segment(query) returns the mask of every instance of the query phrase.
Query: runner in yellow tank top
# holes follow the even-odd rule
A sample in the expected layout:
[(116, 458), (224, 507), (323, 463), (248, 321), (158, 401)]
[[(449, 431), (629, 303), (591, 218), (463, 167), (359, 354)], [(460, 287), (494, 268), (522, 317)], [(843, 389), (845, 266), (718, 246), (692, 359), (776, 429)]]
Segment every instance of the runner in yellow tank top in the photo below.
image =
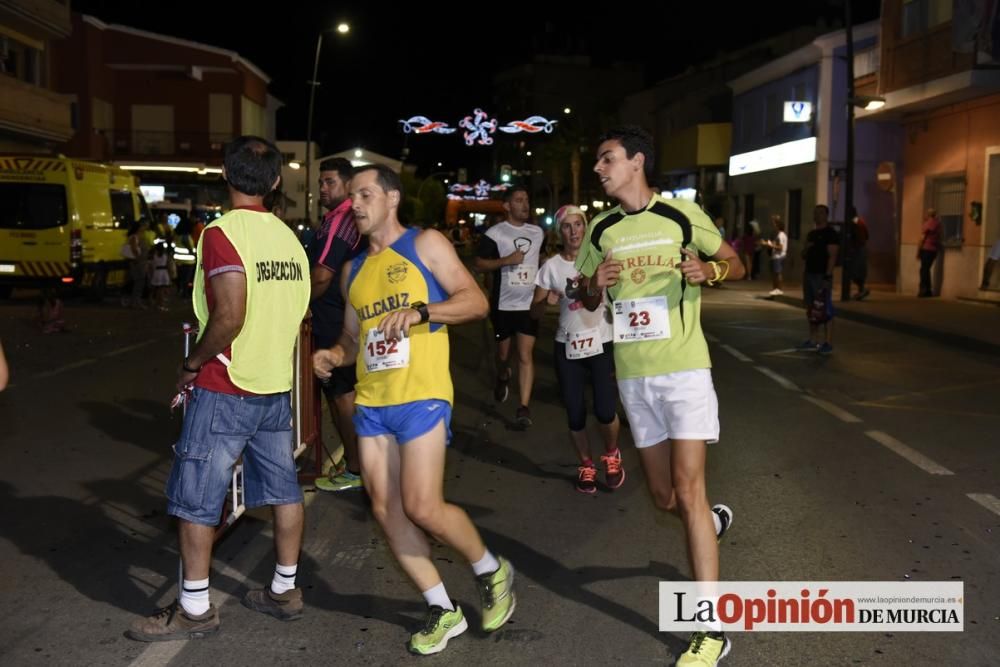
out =
[(430, 654), (444, 650), (449, 640), (468, 629), (462, 610), (451, 600), (432, 561), (427, 532), (462, 554), (472, 564), (483, 604), (483, 631), (493, 632), (505, 624), (515, 609), (511, 563), (487, 550), (465, 511), (443, 499), (443, 477), (453, 394), (448, 361), (447, 326), (485, 318), (489, 309), (486, 299), (442, 233), (403, 228), (396, 217), (403, 193), (398, 174), (379, 164), (356, 168), (350, 184), (350, 196), (358, 230), (369, 238), (369, 248), (342, 273), (342, 286), (347, 302), (343, 334), (335, 347), (314, 353), (314, 371), (321, 380), (330, 377), (332, 369), (357, 360), (358, 374), (355, 421), (363, 476), (375, 516), (386, 533), (397, 561), (421, 592), (430, 608), (423, 629), (413, 634), (408, 647), (413, 653)]

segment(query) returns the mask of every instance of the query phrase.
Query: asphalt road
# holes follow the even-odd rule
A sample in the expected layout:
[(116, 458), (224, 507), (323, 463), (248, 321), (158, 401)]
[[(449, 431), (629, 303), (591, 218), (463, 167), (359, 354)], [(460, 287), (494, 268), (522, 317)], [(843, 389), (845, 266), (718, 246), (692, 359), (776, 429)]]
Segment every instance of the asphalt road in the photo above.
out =
[[(305, 589), (307, 612), (303, 620), (285, 625), (239, 606), (244, 588), (269, 582), (273, 562), (267, 513), (242, 518), (218, 545), (212, 578), (213, 602), (221, 608), (223, 631), (206, 640), (145, 645), (122, 636), (131, 619), (173, 599), (178, 555), (162, 492), (180, 422), (167, 408), (181, 347), (182, 304), (166, 312), (124, 310), (114, 304), (70, 304), (68, 333), (40, 336), (31, 301), (0, 302), (0, 334), (12, 365), (12, 387), (0, 395), (0, 556), (5, 576), (0, 579), (0, 664), (16, 665), (400, 664), (418, 660), (405, 653), (405, 642), (422, 618), (422, 600), (398, 569), (360, 493), (324, 494), (307, 489), (307, 536), (298, 579)], [(709, 450), (709, 496), (734, 508), (735, 521), (721, 548), (722, 578), (730, 580), (964, 581), (965, 633), (734, 633), (729, 665), (992, 665), (1000, 648), (1000, 514), (997, 437), (1000, 397), (999, 359), (852, 322), (838, 322), (835, 355), (825, 358), (789, 350), (805, 336), (804, 316), (797, 309), (735, 290), (712, 290), (702, 315), (710, 340), (722, 422), (722, 440)], [(474, 628), (429, 662), (452, 665), (668, 664), (686, 646), (683, 636), (657, 632), (658, 582), (689, 577), (680, 524), (651, 507), (627, 429), (621, 439), (628, 479), (622, 489), (586, 498), (573, 490), (575, 466), (552, 370), (550, 315), (536, 349), (535, 426), (525, 433), (514, 429), (514, 400), (499, 406), (492, 402), (488, 328), (480, 322), (455, 329), (452, 340), (456, 404), (446, 480), (446, 496), (466, 508), (491, 548), (511, 559), (516, 569), (519, 603), (511, 623), (489, 637)], [(480, 614), (470, 569), (447, 547), (434, 550), (445, 581), (475, 626)]]

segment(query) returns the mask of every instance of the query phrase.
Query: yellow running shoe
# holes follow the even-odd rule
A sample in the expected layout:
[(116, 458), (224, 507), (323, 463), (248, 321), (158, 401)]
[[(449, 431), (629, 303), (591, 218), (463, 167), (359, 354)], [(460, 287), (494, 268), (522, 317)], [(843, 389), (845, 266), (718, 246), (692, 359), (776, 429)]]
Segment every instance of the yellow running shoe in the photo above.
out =
[(677, 667), (714, 667), (729, 653), (731, 646), (729, 639), (722, 633), (695, 632), (691, 635), (689, 647), (678, 659), (675, 663)]

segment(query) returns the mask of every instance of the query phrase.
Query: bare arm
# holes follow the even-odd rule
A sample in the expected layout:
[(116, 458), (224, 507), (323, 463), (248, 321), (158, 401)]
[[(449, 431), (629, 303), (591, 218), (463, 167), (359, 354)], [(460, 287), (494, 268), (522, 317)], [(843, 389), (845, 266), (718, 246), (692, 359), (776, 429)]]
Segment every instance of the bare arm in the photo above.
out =
[(534, 319), (540, 319), (545, 313), (549, 305), (558, 303), (559, 299), (559, 293), (537, 286), (534, 291), (532, 303), (529, 310), (530, 317)]
[[(434, 230), (425, 230), (416, 238), (415, 247), (419, 257), (448, 295), (448, 299), (428, 305), (429, 322), (451, 325), (473, 321), (485, 318), (489, 311), (489, 304), (475, 280), (458, 257), (453, 246), (441, 233)], [(420, 315), (415, 309), (402, 309), (388, 313), (378, 326), (388, 340), (395, 340), (405, 335), (410, 327), (420, 323)]]
[(745, 276), (745, 268), (734, 249), (724, 240), (719, 249), (713, 256), (713, 260), (721, 262), (726, 261), (729, 265), (729, 272), (727, 279), (739, 280)]
[[(680, 267), (685, 279), (691, 284), (702, 284), (715, 277), (715, 271), (711, 265), (700, 260), (698, 253), (685, 247), (681, 252), (685, 257)], [(732, 247), (723, 241), (718, 251), (712, 256), (712, 260), (720, 263), (725, 262), (729, 267), (727, 279), (739, 280), (745, 276), (745, 268)]]
[(508, 256), (497, 259), (490, 259), (479, 257), (475, 258), (474, 269), (479, 272), (487, 273), (499, 270), (502, 266), (515, 265), (522, 263), (524, 259), (524, 253), (518, 250), (516, 250)]
[(828, 251), (828, 259), (826, 275), (832, 275), (834, 271), (839, 250), (840, 245), (828, 245), (827, 249)]
[(9, 370), (2, 344), (0, 341), (0, 391), (5, 389), (9, 380)]
[[(200, 340), (188, 357), (184, 365), (191, 369), (199, 369), (202, 365), (222, 352), (230, 346), (240, 332), (245, 321), (247, 288), (245, 273), (230, 271), (210, 278), (210, 282), (215, 304)], [(178, 390), (192, 382), (197, 374), (186, 371), (182, 367), (178, 373)]]
[(334, 272), (325, 266), (317, 264), (312, 267), (311, 276), (311, 285), (310, 302), (325, 294), (334, 278)]
[(617, 284), (623, 266), (622, 262), (613, 258), (610, 248), (606, 253), (603, 261), (598, 266), (595, 272), (587, 281), (587, 290), (582, 301), (587, 310), (592, 312), (597, 310), (602, 303), (604, 290)]
[(358, 345), (360, 326), (356, 311), (350, 305), (347, 294), (348, 271), (343, 271), (340, 280), (340, 287), (346, 304), (345, 313), (345, 319), (341, 335), (337, 343), (332, 348), (317, 350), (313, 356), (313, 362), (314, 374), (322, 380), (330, 377), (332, 369), (340, 366), (351, 365), (357, 356), (359, 347)]

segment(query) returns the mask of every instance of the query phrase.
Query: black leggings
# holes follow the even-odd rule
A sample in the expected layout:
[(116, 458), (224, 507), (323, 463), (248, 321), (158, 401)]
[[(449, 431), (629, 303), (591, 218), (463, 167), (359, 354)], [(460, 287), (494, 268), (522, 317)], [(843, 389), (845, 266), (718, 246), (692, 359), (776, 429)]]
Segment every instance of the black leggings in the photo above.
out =
[(585, 387), (588, 371), (593, 389), (593, 409), (598, 422), (605, 425), (612, 423), (616, 417), (617, 389), (614, 373), (612, 346), (610, 342), (604, 344), (602, 354), (576, 360), (566, 359), (565, 343), (555, 342), (554, 352), (556, 376), (559, 383), (562, 400), (567, 412), (568, 423), (570, 431), (583, 431), (586, 425), (586, 416)]

